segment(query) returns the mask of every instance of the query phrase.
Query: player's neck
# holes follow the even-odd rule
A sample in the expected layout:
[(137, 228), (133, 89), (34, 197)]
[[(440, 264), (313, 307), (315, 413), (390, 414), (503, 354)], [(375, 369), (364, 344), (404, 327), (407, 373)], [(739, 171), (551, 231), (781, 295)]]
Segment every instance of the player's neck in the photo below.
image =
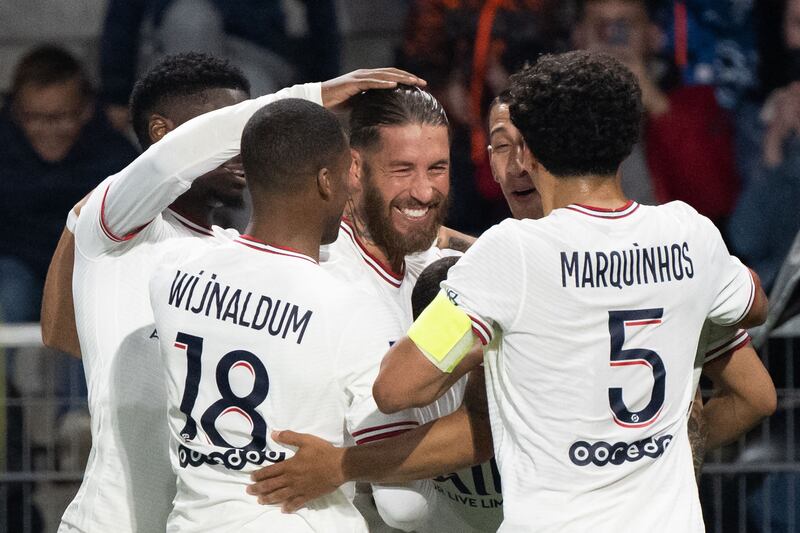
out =
[(542, 194), (543, 203), (545, 214), (549, 214), (553, 209), (561, 208), (573, 204), (579, 204), (606, 209), (616, 209), (626, 204), (628, 200), (621, 187), (619, 176), (604, 177), (600, 176), (583, 176), (563, 178), (557, 178), (550, 176), (548, 183), (549, 194)]
[(214, 207), (206, 205), (200, 202), (187, 201), (180, 197), (168, 207), (174, 211), (194, 223), (206, 227), (210, 227), (212, 223), (212, 216)]
[(322, 231), (318, 224), (308, 219), (308, 208), (297, 210), (285, 205), (280, 208), (271, 209), (260, 215), (254, 211), (246, 232), (252, 237), (267, 244), (283, 248), (288, 248), (308, 256), (319, 262), (319, 251), (322, 238)]
[(360, 216), (355, 208), (354, 210), (352, 203), (348, 203), (344, 215), (351, 223), (357, 238), (362, 247), (375, 259), (379, 261), (384, 267), (388, 266), (391, 271), (395, 273), (400, 273), (403, 271), (404, 257), (390, 258), (386, 250), (375, 242), (370, 233), (364, 217)]

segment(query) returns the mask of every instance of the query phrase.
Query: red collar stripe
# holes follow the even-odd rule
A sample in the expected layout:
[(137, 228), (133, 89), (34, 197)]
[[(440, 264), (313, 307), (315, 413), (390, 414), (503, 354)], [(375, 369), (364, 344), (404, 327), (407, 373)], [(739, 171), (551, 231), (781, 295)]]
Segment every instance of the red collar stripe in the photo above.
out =
[(347, 221), (343, 220), (341, 224), (341, 229), (345, 232), (355, 245), (363, 259), (381, 278), (396, 288), (401, 286), (403, 279), (403, 275), (398, 275), (387, 268), (376, 258), (369, 253), (357, 237), (353, 228), (349, 225)]
[(565, 208), (580, 213), (598, 218), (617, 219), (624, 218), (634, 213), (639, 208), (640, 204), (630, 199), (624, 206), (614, 209), (601, 208), (579, 204), (571, 204)]
[(243, 235), (236, 238), (234, 241), (256, 250), (268, 253), (305, 260), (317, 265), (319, 263), (312, 258), (299, 252), (290, 249), (267, 244), (259, 241), (248, 235)]
[(179, 214), (172, 209), (167, 208), (166, 212), (171, 216), (179, 223), (188, 229), (194, 232), (207, 236), (213, 236), (213, 231), (209, 228), (193, 222), (187, 218)]

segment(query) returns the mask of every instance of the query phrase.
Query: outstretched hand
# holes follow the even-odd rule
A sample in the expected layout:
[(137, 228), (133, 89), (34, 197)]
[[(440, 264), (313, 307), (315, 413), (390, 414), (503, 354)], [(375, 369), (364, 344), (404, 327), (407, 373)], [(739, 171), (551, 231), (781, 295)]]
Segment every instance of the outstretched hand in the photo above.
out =
[(394, 68), (379, 68), (375, 69), (360, 69), (321, 83), (322, 100), (324, 107), (330, 108), (338, 105), (361, 92), (371, 89), (391, 89), (400, 84), (404, 84), (422, 87), (427, 85), (426, 81), (408, 72)]
[(298, 448), (293, 457), (279, 463), (265, 467), (253, 473), (251, 477), (254, 483), (248, 486), (247, 493), (258, 496), (259, 504), (282, 504), (282, 511), (288, 513), (298, 510), (309, 501), (332, 492), (346, 481), (342, 468), (344, 453), (344, 449), (335, 447), (326, 441), (314, 436), (285, 430), (273, 432), (272, 437), (275, 442)]

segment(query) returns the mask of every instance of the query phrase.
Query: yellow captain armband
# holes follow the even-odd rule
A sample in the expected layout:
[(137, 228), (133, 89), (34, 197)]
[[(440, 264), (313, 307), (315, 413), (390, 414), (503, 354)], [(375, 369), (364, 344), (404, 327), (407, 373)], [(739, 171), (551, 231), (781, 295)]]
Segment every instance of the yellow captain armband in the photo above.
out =
[(450, 373), (466, 355), (472, 347), (473, 339), (471, 320), (465, 312), (451, 302), (444, 292), (440, 292), (418, 317), (409, 330), (407, 335), (431, 362), (443, 372)]

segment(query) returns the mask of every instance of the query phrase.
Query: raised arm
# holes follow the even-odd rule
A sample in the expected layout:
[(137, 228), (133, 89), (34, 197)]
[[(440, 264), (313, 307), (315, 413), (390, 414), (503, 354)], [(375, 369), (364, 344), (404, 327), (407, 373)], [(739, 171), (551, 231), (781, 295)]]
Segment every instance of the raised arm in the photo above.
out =
[(131, 164), (113, 177), (103, 190), (97, 192), (104, 194), (101, 210), (101, 222), (107, 235), (123, 240), (129, 235), (148, 223), (191, 186), (194, 179), (218, 167), (239, 154), (241, 135), (248, 120), (257, 110), (271, 102), (286, 98), (303, 98), (328, 107), (339, 105), (355, 94), (368, 89), (394, 87), (399, 83), (425, 85), (425, 81), (397, 68), (359, 70), (325, 82), (297, 85), (275, 93), (203, 114), (184, 123), (152, 145)]
[(112, 177), (97, 193), (103, 195), (100, 210), (100, 223), (111, 240), (122, 241), (152, 220), (190, 187), (194, 179), (217, 168), (239, 154), (242, 130), (249, 119), (258, 109), (269, 103), (282, 98), (302, 98), (322, 104), (320, 84), (297, 85), (271, 94), (203, 114), (184, 123), (152, 145), (127, 167)]

